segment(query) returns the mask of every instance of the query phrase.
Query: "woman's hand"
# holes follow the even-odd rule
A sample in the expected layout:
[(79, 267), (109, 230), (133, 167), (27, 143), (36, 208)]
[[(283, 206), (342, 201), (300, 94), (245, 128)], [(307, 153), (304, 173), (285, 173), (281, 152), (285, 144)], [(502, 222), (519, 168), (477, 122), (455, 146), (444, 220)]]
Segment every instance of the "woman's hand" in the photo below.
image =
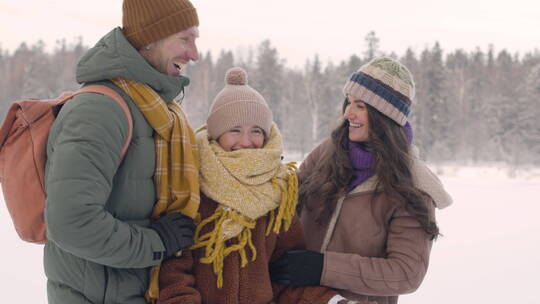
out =
[(272, 281), (286, 285), (299, 286), (319, 286), (324, 262), (324, 254), (315, 251), (303, 250), (291, 250), (286, 252), (277, 260), (269, 265), (270, 276)]

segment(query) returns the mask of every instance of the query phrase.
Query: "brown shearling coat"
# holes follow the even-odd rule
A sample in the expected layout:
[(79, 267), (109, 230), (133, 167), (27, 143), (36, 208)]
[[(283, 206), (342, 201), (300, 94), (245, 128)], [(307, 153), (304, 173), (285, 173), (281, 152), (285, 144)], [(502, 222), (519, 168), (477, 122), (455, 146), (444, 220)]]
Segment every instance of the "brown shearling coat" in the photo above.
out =
[[(419, 287), (427, 271), (432, 242), (429, 236), (421, 227), (419, 222), (404, 209), (394, 206), (383, 193), (374, 197), (374, 188), (376, 181), (375, 176), (367, 180), (345, 196), (328, 224), (322, 227), (315, 222), (316, 210), (302, 209), (301, 219), (306, 236), (307, 249), (325, 252), (324, 266), (320, 284), (334, 288), (347, 299), (377, 301), (378, 304), (393, 304), (398, 302), (398, 295), (412, 292)], [(331, 141), (325, 141), (312, 152), (302, 164), (300, 168), (299, 179), (307, 177), (330, 146)], [(430, 212), (434, 212), (434, 206), (430, 206)]]

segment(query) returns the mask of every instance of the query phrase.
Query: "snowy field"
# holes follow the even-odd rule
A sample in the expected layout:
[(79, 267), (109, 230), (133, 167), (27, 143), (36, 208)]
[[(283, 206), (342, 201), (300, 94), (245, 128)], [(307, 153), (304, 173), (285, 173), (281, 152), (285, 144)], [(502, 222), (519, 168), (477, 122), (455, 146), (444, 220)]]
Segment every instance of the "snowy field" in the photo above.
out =
[[(423, 284), (417, 292), (401, 297), (400, 304), (446, 304), (483, 303), (496, 304), (500, 303), (535, 304), (540, 303), (536, 293), (539, 285), (540, 260), (540, 170), (517, 171), (508, 176), (508, 171), (494, 168), (442, 167), (436, 169), (446, 187), (454, 199), (454, 204), (449, 208), (438, 211), (438, 220), (443, 236), (434, 244), (429, 271)], [(26, 303), (39, 304), (46, 303), (46, 289), (42, 263), (42, 247), (25, 243), (19, 240), (12, 226), (4, 204), (0, 208), (0, 242), (2, 249), (0, 264), (0, 289), (2, 296), (1, 303)]]

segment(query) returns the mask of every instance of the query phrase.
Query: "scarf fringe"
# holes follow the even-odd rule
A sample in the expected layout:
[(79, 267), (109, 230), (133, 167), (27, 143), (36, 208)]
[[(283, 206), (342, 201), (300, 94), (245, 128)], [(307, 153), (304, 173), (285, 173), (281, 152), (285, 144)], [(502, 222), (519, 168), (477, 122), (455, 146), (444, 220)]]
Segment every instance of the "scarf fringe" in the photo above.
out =
[[(194, 238), (195, 244), (191, 249), (205, 247), (205, 256), (199, 260), (205, 264), (213, 264), (213, 271), (218, 276), (217, 283), (218, 288), (222, 288), (223, 282), (222, 271), (224, 260), (229, 254), (235, 251), (239, 252), (241, 259), (241, 268), (247, 264), (247, 256), (245, 248), (247, 243), (252, 253), (252, 261), (256, 260), (256, 250), (251, 238), (251, 231), (255, 226), (255, 221), (246, 218), (233, 210), (221, 206), (216, 209), (213, 215), (205, 219), (198, 224), (196, 229)], [(233, 221), (245, 227), (237, 237), (238, 242), (228, 247), (226, 243), (228, 238), (225, 234), (223, 223), (227, 220)], [(200, 234), (203, 227), (214, 221), (214, 229), (207, 233), (201, 236)]]
[[(203, 220), (197, 225), (194, 238), (195, 244), (190, 249), (205, 248), (205, 255), (200, 260), (201, 263), (208, 264), (213, 264), (213, 270), (217, 277), (217, 287), (222, 289), (223, 283), (223, 269), (224, 259), (233, 252), (238, 251), (241, 259), (241, 267), (245, 267), (248, 262), (246, 248), (246, 244), (251, 252), (251, 261), (255, 261), (257, 256), (257, 252), (252, 240), (252, 234), (251, 230), (255, 228), (256, 221), (245, 217), (236, 211), (221, 205), (216, 210), (213, 215)], [(275, 209), (269, 212), (269, 221), (266, 230), (266, 237), (272, 232), (278, 234), (283, 227), (286, 232), (290, 228), (296, 209), (298, 190), (298, 182), (296, 174), (296, 162), (286, 163), (287, 173), (285, 180), (280, 179), (276, 177), (272, 178), (272, 183), (276, 189), (281, 192), (281, 201), (275, 216)], [(243, 226), (242, 231), (235, 237), (237, 242), (230, 245), (226, 244), (229, 238), (224, 230), (224, 225), (225, 221), (232, 221)], [(202, 229), (210, 223), (214, 223), (213, 229), (203, 235), (200, 235)]]
[(275, 210), (270, 211), (270, 219), (266, 231), (267, 237), (272, 231), (277, 234), (278, 234), (281, 229), (282, 223), (285, 222), (285, 232), (289, 229), (296, 211), (296, 207), (298, 196), (298, 181), (296, 173), (297, 167), (295, 162), (290, 162), (286, 164), (287, 169), (286, 186), (277, 177), (272, 178), (272, 184), (281, 191), (281, 202), (278, 209), (277, 219), (276, 221)]

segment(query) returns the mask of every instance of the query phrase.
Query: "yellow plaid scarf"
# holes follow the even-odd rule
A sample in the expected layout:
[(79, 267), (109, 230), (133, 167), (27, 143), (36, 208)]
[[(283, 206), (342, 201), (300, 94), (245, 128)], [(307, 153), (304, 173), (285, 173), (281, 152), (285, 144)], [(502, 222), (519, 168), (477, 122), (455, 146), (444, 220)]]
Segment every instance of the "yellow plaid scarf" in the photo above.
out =
[[(122, 89), (134, 102), (155, 131), (154, 140), (156, 152), (156, 165), (154, 179), (156, 186), (158, 199), (153, 209), (152, 218), (156, 219), (165, 213), (180, 212), (192, 218), (197, 216), (200, 199), (199, 192), (199, 169), (200, 163), (196, 145), (194, 132), (180, 106), (174, 102), (166, 102), (150, 87), (143, 83), (122, 78), (113, 78), (113, 83)], [(160, 265), (156, 265), (152, 268), (149, 288), (146, 294), (147, 302), (154, 302), (159, 296), (159, 288), (158, 281)]]
[[(282, 227), (288, 231), (294, 216), (297, 200), (297, 189), (298, 185), (294, 163), (283, 165), (281, 161), (282, 149), (282, 140), (277, 126), (273, 123), (268, 141), (262, 149), (246, 149), (228, 152), (223, 150), (215, 140), (209, 140), (206, 128), (200, 128), (196, 133), (198, 147), (201, 157), (200, 181), (202, 193), (220, 204), (213, 215), (201, 221), (197, 226), (195, 233), (195, 244), (191, 249), (205, 247), (205, 255), (199, 262), (213, 265), (214, 272), (217, 276), (217, 285), (220, 289), (223, 283), (222, 270), (224, 260), (231, 252), (238, 251), (240, 255), (242, 268), (247, 264), (246, 245), (250, 248), (252, 262), (256, 259), (256, 249), (251, 240), (251, 231), (254, 227), (257, 219), (268, 214), (270, 218), (266, 231), (266, 236), (272, 232), (279, 233)], [(212, 222), (211, 231), (203, 235), (199, 234), (204, 227)], [(237, 242), (233, 243), (225, 241), (236, 237)]]

